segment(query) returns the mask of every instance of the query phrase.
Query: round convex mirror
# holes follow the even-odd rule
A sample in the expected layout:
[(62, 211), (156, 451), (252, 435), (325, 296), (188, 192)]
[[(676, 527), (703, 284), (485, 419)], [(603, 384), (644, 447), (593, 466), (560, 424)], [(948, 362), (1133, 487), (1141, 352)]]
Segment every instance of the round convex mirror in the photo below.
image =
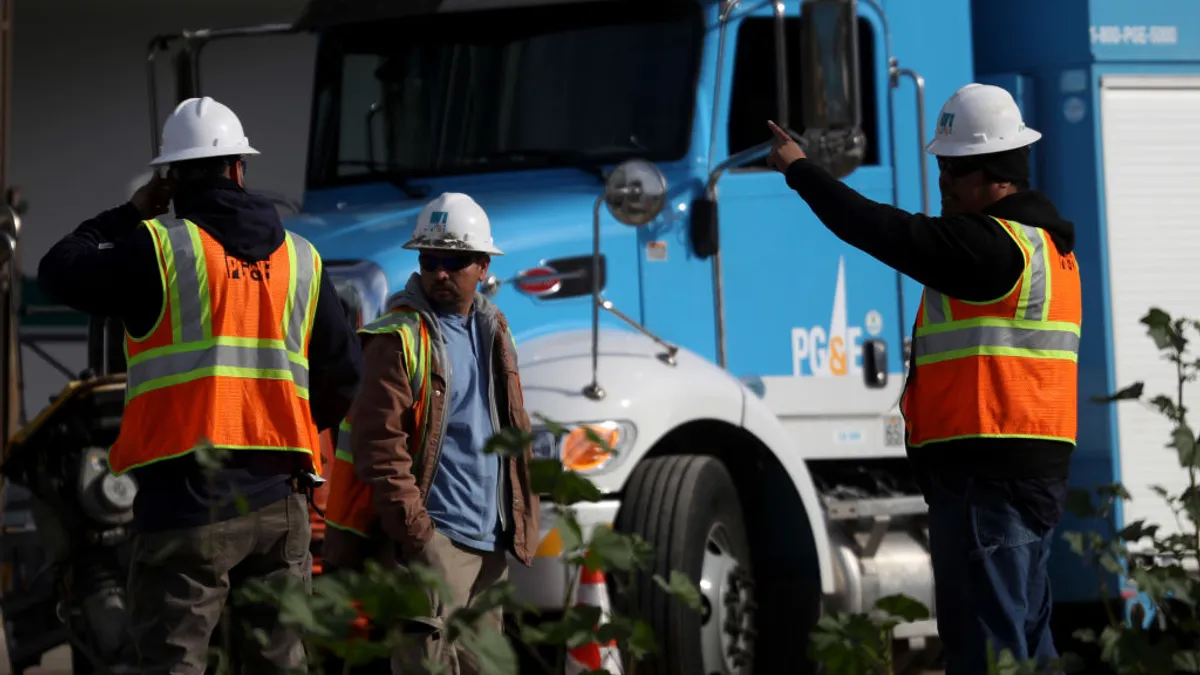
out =
[(621, 223), (635, 227), (645, 225), (658, 216), (666, 202), (667, 185), (665, 177), (661, 171), (654, 163), (645, 160), (633, 159), (618, 165), (606, 180), (605, 189), (605, 200), (608, 208), (614, 217)]

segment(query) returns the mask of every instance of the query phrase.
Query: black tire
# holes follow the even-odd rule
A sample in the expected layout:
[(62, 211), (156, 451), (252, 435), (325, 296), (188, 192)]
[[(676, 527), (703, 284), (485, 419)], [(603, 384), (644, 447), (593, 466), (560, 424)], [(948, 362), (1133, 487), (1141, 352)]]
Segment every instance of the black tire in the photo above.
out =
[[(635, 468), (629, 480), (616, 525), (619, 531), (638, 534), (655, 548), (654, 565), (634, 578), (632, 586), (614, 602), (624, 615), (645, 619), (652, 627), (660, 650), (637, 667), (638, 672), (653, 675), (750, 675), (754, 666), (754, 605), (750, 553), (739, 498), (729, 471), (717, 458), (707, 456), (683, 455), (647, 459)], [(701, 590), (704, 613), (696, 612), (662, 591), (652, 578), (656, 574), (668, 580), (672, 569), (684, 572), (699, 589), (710, 533), (720, 532), (720, 548), (728, 549), (718, 560), (736, 559), (737, 564), (708, 595)], [(718, 660), (710, 652), (708, 668), (702, 651), (706, 644), (712, 649), (713, 640), (702, 640), (703, 630), (719, 630), (736, 638), (733, 650), (722, 650), (720, 637), (715, 641), (720, 656), (729, 656)]]

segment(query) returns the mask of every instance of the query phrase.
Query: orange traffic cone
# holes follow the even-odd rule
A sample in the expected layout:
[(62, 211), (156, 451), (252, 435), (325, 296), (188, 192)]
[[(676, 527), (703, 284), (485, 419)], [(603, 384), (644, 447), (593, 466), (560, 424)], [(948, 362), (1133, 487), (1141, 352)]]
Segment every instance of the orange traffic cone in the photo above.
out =
[[(564, 675), (576, 675), (603, 668), (613, 675), (624, 675), (623, 666), (615, 639), (605, 644), (591, 641), (568, 651)], [(611, 610), (605, 577), (601, 570), (590, 571), (586, 566), (581, 566), (579, 579), (573, 593), (573, 605), (599, 607), (601, 611), (600, 624), (608, 623)]]

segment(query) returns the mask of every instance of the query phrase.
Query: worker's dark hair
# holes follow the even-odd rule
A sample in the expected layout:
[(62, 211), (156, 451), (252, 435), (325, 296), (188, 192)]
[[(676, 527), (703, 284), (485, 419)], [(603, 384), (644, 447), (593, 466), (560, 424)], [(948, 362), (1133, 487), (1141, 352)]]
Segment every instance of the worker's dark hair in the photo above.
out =
[(229, 156), (196, 159), (172, 163), (169, 168), (169, 175), (181, 184), (203, 181), (208, 181), (219, 177), (228, 175), (233, 165), (243, 157), (233, 155)]
[(995, 182), (1008, 182), (1016, 185), (1019, 190), (1025, 190), (1029, 189), (1030, 168), (1029, 163), (1030, 145), (1015, 149), (981, 156), (977, 157), (986, 177)]

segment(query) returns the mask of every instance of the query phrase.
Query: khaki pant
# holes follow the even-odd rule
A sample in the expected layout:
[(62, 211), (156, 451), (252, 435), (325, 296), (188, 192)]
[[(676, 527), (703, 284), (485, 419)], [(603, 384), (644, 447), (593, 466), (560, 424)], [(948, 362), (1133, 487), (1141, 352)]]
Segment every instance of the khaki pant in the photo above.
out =
[[(131, 617), (131, 634), (139, 656), (140, 673), (144, 675), (204, 675), (211, 640), (214, 647), (222, 646), (221, 635), (213, 635), (232, 590), (251, 580), (287, 576), (300, 577), (311, 590), (310, 520), (305, 496), (297, 494), (243, 516), (195, 528), (140, 534), (135, 541), (128, 588)], [(238, 606), (230, 630), (235, 654), (231, 655), (249, 673), (266, 675), (306, 669), (306, 655), (299, 634), (278, 624), (278, 608)], [(243, 625), (262, 630), (268, 641), (261, 647), (252, 635), (243, 635)]]
[[(426, 633), (413, 632), (405, 642), (398, 647), (392, 658), (392, 675), (422, 675), (427, 672), (421, 665), (422, 658), (426, 658), (445, 667), (447, 675), (484, 675), (472, 654), (461, 648), (446, 643), (444, 630), (440, 628), (456, 609), (473, 604), (481, 593), (491, 586), (507, 579), (508, 571), (506, 556), (503, 550), (483, 552), (460, 546), (441, 533), (436, 533), (421, 553), (411, 559), (415, 563), (430, 567), (444, 579), (450, 590), (448, 598), (431, 594), (431, 605), (434, 615), (430, 622), (431, 630)], [(503, 608), (495, 608), (481, 616), (475, 626), (477, 631), (503, 631)]]

